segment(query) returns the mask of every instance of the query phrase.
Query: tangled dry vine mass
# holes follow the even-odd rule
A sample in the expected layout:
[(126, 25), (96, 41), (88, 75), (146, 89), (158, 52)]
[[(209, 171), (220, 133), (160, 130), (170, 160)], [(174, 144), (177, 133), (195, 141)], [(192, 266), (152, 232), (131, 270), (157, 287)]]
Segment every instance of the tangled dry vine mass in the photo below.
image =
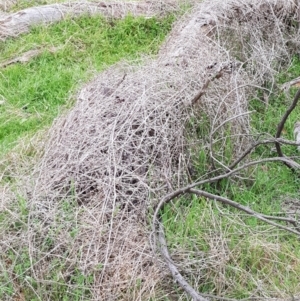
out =
[[(299, 32), (293, 21), (298, 24), (298, 4), (291, 0), (209, 0), (198, 3), (194, 2), (191, 10), (178, 21), (156, 58), (146, 58), (134, 64), (120, 63), (103, 72), (81, 90), (73, 108), (54, 123), (43, 146), (43, 154), (29, 176), (16, 175), (20, 182), (18, 194), (26, 198), (29, 212), (25, 230), (21, 233), (1, 233), (10, 244), (0, 242), (3, 254), (27, 246), (32, 265), (28, 271), (38, 285), (37, 292), (41, 300), (48, 300), (51, 289), (43, 290), (45, 283), (51, 287), (46, 278), (55, 271), (56, 265), (65, 255), (64, 270), (62, 276), (69, 287), (73, 289), (71, 278), (76, 270), (93, 277), (89, 287), (92, 294), (91, 300), (147, 300), (164, 294), (168, 272), (162, 259), (153, 257), (153, 241), (149, 240), (150, 232), (148, 222), (149, 209), (157, 206), (156, 218), (162, 205), (157, 205), (166, 194), (176, 192), (189, 183), (190, 178), (189, 171), (192, 155), (201, 149), (209, 150), (212, 165), (225, 171), (231, 176), (235, 167), (236, 173), (244, 168), (238, 166), (253, 149), (253, 139), (250, 134), (248, 102), (256, 89), (261, 87), (270, 93), (264, 86), (264, 82), (275, 83), (274, 76), (282, 68), (288, 65), (298, 46)], [(195, 129), (203, 124), (203, 115), (210, 120), (210, 136), (200, 141)], [(230, 137), (235, 161), (227, 167), (224, 145)], [(184, 282), (183, 287), (196, 300), (207, 300)], [(187, 191), (210, 198), (222, 200), (194, 187), (193, 183)], [(272, 218), (249, 211), (247, 212), (273, 224)], [(187, 134), (187, 124), (192, 118), (194, 122)], [(282, 157), (275, 160), (286, 162), (292, 160)], [(11, 193), (4, 203), (5, 209), (11, 197)], [(165, 247), (164, 235), (158, 238)], [(279, 139), (274, 139), (275, 143), (284, 143)], [(298, 230), (291, 227), (291, 231), (298, 234)], [(163, 250), (169, 264), (168, 253)], [(45, 236), (51, 243), (45, 244)], [(75, 229), (77, 235), (70, 235)]]

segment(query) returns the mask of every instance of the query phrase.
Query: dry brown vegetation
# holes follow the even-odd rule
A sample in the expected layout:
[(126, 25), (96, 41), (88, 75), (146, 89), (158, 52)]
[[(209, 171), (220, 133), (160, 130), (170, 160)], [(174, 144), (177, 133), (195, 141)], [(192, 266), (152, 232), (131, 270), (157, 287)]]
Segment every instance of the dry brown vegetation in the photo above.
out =
[[(13, 252), (20, 255), (26, 250), (30, 263), (28, 273), (35, 283), (34, 289), (27, 277), (20, 283), (15, 274), (8, 275), (8, 280), (16, 286), (23, 286), (40, 300), (53, 300), (53, 287), (61, 285), (72, 291), (79, 285), (71, 281), (77, 272), (89, 277), (89, 282), (83, 283), (91, 292), (90, 300), (157, 300), (172, 293), (165, 264), (159, 257), (154, 255), (150, 238), (149, 216), (154, 205), (167, 193), (188, 183), (189, 179), (190, 156), (203, 148), (210, 149), (212, 165), (226, 167), (226, 142), (230, 136), (234, 159), (252, 143), (249, 125), (248, 101), (257, 87), (263, 86), (265, 82), (274, 83), (274, 76), (283, 66), (287, 66), (298, 45), (298, 28), (292, 26), (292, 21), (297, 19), (298, 7), (294, 1), (260, 0), (211, 0), (194, 4), (193, 9), (177, 22), (157, 57), (144, 59), (134, 64), (121, 63), (106, 70), (82, 88), (72, 109), (56, 121), (47, 134), (47, 138), (38, 143), (39, 155), (32, 170), (22, 169), (21, 165), (13, 172), (18, 182), (13, 192), (6, 187), (1, 188), (2, 199), (1, 210), (9, 210), (12, 202), (25, 203), (24, 208), (11, 213), (6, 221), (10, 226), (1, 235), (1, 258), (9, 272), (14, 265), (4, 255)], [(210, 135), (206, 141), (199, 141), (194, 130), (203, 122), (204, 115), (208, 118), (211, 126)], [(188, 133), (186, 124), (192, 118), (194, 122)], [(54, 274), (58, 275), (55, 282), (49, 280)]]

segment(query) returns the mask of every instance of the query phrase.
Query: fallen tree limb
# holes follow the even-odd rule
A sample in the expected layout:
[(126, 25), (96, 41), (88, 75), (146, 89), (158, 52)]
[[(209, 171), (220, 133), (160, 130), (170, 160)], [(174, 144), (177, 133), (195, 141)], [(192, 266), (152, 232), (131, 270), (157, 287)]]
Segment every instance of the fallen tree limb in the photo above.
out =
[(15, 37), (30, 30), (30, 27), (42, 24), (48, 24), (60, 21), (66, 17), (78, 17), (85, 14), (92, 15), (99, 14), (106, 17), (117, 18), (121, 18), (125, 16), (129, 13), (134, 16), (139, 16), (152, 17), (155, 15), (163, 14), (176, 10), (175, 1), (164, 1), (163, 6), (154, 2), (156, 1), (134, 2), (102, 2), (71, 2), (64, 4), (53, 4), (36, 7), (28, 8), (6, 16), (0, 19), (0, 40), (3, 40), (9, 37)]

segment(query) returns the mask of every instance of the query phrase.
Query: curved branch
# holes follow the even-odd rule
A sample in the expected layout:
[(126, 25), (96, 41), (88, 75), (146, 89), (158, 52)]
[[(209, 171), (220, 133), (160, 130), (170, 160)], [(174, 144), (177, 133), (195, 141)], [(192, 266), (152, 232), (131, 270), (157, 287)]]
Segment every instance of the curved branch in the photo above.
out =
[(248, 167), (259, 164), (269, 162), (275, 162), (277, 161), (282, 162), (286, 162), (292, 165), (293, 163), (294, 168), (296, 168), (300, 169), (300, 165), (298, 164), (294, 161), (288, 158), (284, 157), (277, 157), (273, 158), (268, 158), (250, 162), (226, 173), (212, 178), (196, 182), (179, 189), (178, 189), (167, 195), (156, 205), (155, 210), (152, 221), (152, 230), (154, 234), (156, 231), (156, 226), (158, 219), (159, 213), (163, 206), (169, 202), (173, 199), (188, 192), (193, 188), (201, 185), (218, 181), (222, 179), (227, 178), (236, 173)]
[(174, 263), (170, 256), (168, 249), (166, 240), (163, 227), (160, 223), (159, 233), (158, 231), (158, 236), (160, 244), (160, 249), (161, 253), (165, 260), (173, 277), (179, 284), (189, 296), (193, 298), (194, 301), (207, 301), (209, 300), (205, 298), (198, 294), (198, 292), (193, 289), (184, 278), (180, 273)]
[(231, 170), (237, 166), (246, 156), (250, 154), (252, 150), (256, 148), (257, 146), (265, 144), (271, 144), (276, 143), (281, 144), (298, 146), (299, 144), (299, 143), (292, 141), (280, 138), (271, 138), (273, 139), (268, 139), (260, 141), (257, 141), (250, 146), (240, 157), (229, 166), (229, 170)]

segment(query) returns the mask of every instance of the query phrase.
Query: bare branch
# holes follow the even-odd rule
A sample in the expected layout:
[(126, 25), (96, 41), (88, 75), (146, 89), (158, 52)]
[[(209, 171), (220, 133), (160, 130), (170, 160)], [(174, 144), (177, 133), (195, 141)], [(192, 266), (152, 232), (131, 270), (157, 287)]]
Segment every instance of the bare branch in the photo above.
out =
[(173, 199), (179, 196), (189, 192), (194, 187), (209, 183), (212, 183), (231, 176), (242, 170), (254, 165), (261, 164), (269, 162), (286, 162), (290, 164), (292, 164), (296, 167), (300, 169), (300, 165), (288, 158), (282, 157), (275, 157), (273, 158), (268, 158), (250, 162), (245, 164), (244, 165), (237, 168), (226, 173), (212, 178), (199, 181), (186, 186), (182, 188), (176, 190), (162, 198), (158, 204), (156, 205), (155, 210), (152, 221), (152, 231), (155, 232), (156, 224), (158, 219), (159, 213), (163, 206), (169, 202)]
[[(218, 201), (224, 204), (228, 205), (237, 209), (243, 211), (252, 216), (266, 223), (281, 229), (297, 235), (300, 236), (300, 232), (296, 230), (290, 228), (274, 222), (271, 219), (282, 220), (282, 219), (276, 217), (268, 216), (261, 214), (253, 210), (248, 207), (242, 205), (227, 198), (213, 194), (207, 192), (202, 190), (195, 189), (191, 189), (187, 192), (192, 193), (193, 193), (199, 196), (203, 196), (209, 198), (209, 199)], [(290, 222), (292, 220), (287, 220)]]
[(261, 145), (268, 144), (272, 144), (276, 143), (288, 145), (293, 145), (297, 146), (300, 145), (296, 142), (280, 138), (272, 138), (264, 140), (260, 141), (257, 141), (250, 146), (242, 155), (229, 166), (229, 170), (231, 170), (236, 167), (239, 163), (257, 147)]
[(191, 298), (195, 301), (207, 301), (209, 300), (203, 297), (194, 290), (179, 272), (170, 256), (168, 249), (167, 244), (164, 233), (164, 229), (162, 225), (160, 223), (160, 226), (158, 234), (160, 245), (160, 250), (163, 257), (170, 270), (172, 275), (174, 279)]
[[(275, 137), (276, 138), (280, 138), (282, 130), (283, 130), (284, 126), (285, 123), (287, 119), (296, 106), (300, 98), (300, 89), (299, 89), (296, 94), (292, 103), (283, 116), (281, 120), (278, 125), (277, 130)], [(284, 155), (281, 149), (280, 143), (276, 142), (275, 141), (275, 146), (279, 157), (284, 157)], [(289, 162), (284, 162), (285, 165), (291, 169), (294, 170), (294, 166), (288, 163)]]

